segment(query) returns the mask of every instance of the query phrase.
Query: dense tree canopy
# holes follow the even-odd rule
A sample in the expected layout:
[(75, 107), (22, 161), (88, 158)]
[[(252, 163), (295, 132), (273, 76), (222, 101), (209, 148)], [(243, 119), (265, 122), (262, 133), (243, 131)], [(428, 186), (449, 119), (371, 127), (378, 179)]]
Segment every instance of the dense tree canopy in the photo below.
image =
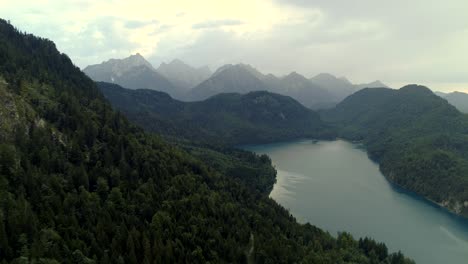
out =
[(235, 93), (219, 94), (200, 102), (184, 102), (175, 100), (165, 93), (152, 90), (128, 90), (114, 84), (104, 83), (98, 83), (99, 88), (115, 108), (121, 111), (132, 121), (149, 131), (156, 132), (169, 137), (188, 140), (193, 142), (206, 143), (218, 145), (229, 145), (268, 142), (292, 139), (300, 137), (330, 137), (334, 136), (322, 121), (317, 113), (305, 107), (290, 97), (263, 91), (250, 92), (244, 95)]
[(409, 85), (398, 90), (384, 89), (365, 89), (347, 98), (334, 109), (323, 113), (324, 119), (335, 124), (338, 128), (340, 137), (364, 142), (371, 158), (379, 162), (383, 173), (392, 181), (405, 188), (416, 192), (449, 208), (457, 213), (468, 217), (468, 117), (457, 110), (445, 100), (437, 96), (424, 86)]
[[(0, 90), (3, 102), (0, 106), (1, 133), (0, 150), (0, 262), (9, 263), (244, 263), (250, 260), (260, 263), (411, 263), (399, 254), (388, 254), (384, 245), (368, 239), (357, 241), (344, 232), (336, 239), (309, 224), (301, 225), (285, 210), (265, 195), (271, 180), (261, 168), (270, 164), (269, 158), (240, 153), (232, 165), (223, 165), (221, 158), (212, 164), (206, 164), (180, 148), (170, 145), (132, 125), (119, 113), (112, 110), (91, 80), (82, 74), (65, 55), (59, 53), (52, 42), (19, 32), (8, 23), (0, 20)], [(252, 168), (247, 180), (244, 172), (235, 170), (237, 165)], [(250, 182), (259, 186), (254, 188), (246, 184)]]

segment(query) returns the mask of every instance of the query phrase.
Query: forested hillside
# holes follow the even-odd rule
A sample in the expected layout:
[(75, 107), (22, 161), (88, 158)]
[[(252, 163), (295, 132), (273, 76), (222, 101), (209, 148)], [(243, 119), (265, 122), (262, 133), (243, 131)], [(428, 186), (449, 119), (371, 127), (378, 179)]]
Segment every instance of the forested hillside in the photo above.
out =
[(125, 89), (116, 85), (107, 83), (98, 83), (99, 88), (115, 108), (123, 112), (129, 119), (150, 131), (159, 133), (167, 136), (205, 143), (230, 145), (237, 144), (269, 142), (304, 137), (330, 137), (334, 134), (328, 130), (317, 113), (303, 106), (293, 99), (289, 97), (264, 91), (251, 92), (244, 95), (232, 93), (216, 95), (206, 100), (197, 102), (183, 102), (175, 100), (165, 93), (148, 90), (133, 90)]
[[(368, 239), (355, 240), (345, 233), (339, 235), (337, 239), (308, 224), (300, 226), (288, 212), (263, 194), (248, 187), (241, 178), (230, 178), (179, 148), (167, 144), (158, 137), (130, 124), (121, 114), (112, 110), (93, 82), (74, 66), (67, 56), (58, 52), (53, 42), (20, 32), (4, 20), (0, 20), (0, 248), (0, 262), (8, 263), (244, 263), (248, 260), (261, 263), (411, 263), (400, 254), (388, 254), (386, 246)], [(251, 156), (255, 163), (269, 164), (268, 158)]]
[(367, 147), (370, 157), (380, 163), (381, 170), (390, 180), (407, 189), (418, 193), (438, 203), (463, 216), (468, 216), (468, 118), (445, 100), (437, 96), (424, 86), (410, 85), (397, 90), (387, 89), (364, 89), (347, 98), (333, 110), (323, 112), (322, 116), (326, 121), (334, 123), (339, 131), (339, 136), (347, 139), (363, 141)]

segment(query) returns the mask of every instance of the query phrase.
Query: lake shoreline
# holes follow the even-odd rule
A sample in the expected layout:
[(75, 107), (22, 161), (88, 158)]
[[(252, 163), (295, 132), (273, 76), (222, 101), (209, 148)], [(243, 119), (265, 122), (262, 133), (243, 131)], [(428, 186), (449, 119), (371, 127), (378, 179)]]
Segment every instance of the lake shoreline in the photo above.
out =
[[(330, 140), (315, 140), (306, 138), (260, 145), (249, 145), (246, 149), (259, 154), (268, 154), (277, 173), (277, 182), (268, 196), (287, 209), (301, 223), (311, 223), (335, 235), (343, 230), (347, 230), (355, 237), (371, 237), (388, 245), (390, 251), (399, 250), (412, 257), (419, 263), (437, 264), (442, 263), (463, 263), (468, 257), (468, 219), (455, 213), (417, 193), (402, 187), (395, 183), (381, 171), (379, 163), (370, 158), (366, 149), (361, 142), (352, 142), (344, 139)], [(431, 257), (427, 252), (437, 255)], [(442, 262), (443, 258), (450, 260)]]

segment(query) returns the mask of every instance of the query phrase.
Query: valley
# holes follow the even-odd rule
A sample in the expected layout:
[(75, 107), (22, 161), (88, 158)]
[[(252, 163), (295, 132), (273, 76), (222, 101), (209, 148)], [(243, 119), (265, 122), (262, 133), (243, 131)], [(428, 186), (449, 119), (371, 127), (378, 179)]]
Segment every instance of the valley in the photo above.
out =
[[(155, 134), (149, 133), (131, 123), (121, 112), (114, 110), (94, 82), (75, 66), (67, 55), (59, 52), (52, 41), (21, 32), (5, 20), (0, 20), (0, 74), (3, 80), (0, 84), (0, 91), (5, 104), (0, 107), (2, 118), (0, 152), (0, 258), (3, 263), (204, 263), (245, 263), (247, 259), (260, 263), (292, 263), (296, 262), (317, 263), (414, 263), (400, 252), (390, 253), (385, 245), (372, 239), (356, 239), (346, 233), (336, 237), (310, 224), (301, 224), (283, 207), (268, 197), (275, 174), (268, 156), (221, 147), (205, 146), (183, 140), (170, 143)], [(278, 107), (279, 102), (318, 121), (318, 115), (289, 98), (262, 92), (246, 96), (261, 105), (271, 102)], [(244, 111), (232, 111), (241, 120), (250, 120)], [(227, 101), (242, 102), (243, 96), (237, 95)], [(251, 242), (255, 241), (253, 252), (245, 253)]]
[[(23, 32), (6, 20), (0, 20), (0, 262), (5, 263), (277, 263), (361, 263), (365, 264), (462, 263), (468, 256), (468, 122), (466, 93), (433, 93), (428, 87), (412, 84), (394, 90), (380, 81), (358, 83), (327, 73), (306, 76), (294, 71), (282, 75), (266, 74), (249, 64), (221, 62), (215, 71), (206, 66), (192, 66), (179, 59), (162, 62), (157, 68), (139, 53), (120, 59), (113, 58), (80, 69), (52, 40)], [(134, 21), (118, 25), (130, 28), (141, 24)], [(212, 26), (213, 22), (191, 26), (198, 29)], [(237, 21), (224, 21), (228, 27)], [(97, 31), (92, 34), (102, 40)]]
[(362, 147), (342, 140), (330, 141), (294, 140), (294, 141), (261, 145), (248, 145), (245, 149), (270, 156), (278, 172), (276, 183), (270, 197), (287, 208), (302, 222), (314, 222), (317, 226), (335, 234), (343, 230), (347, 230), (357, 237), (369, 236), (385, 242), (390, 250), (401, 250), (406, 255), (412, 256), (417, 263), (436, 264), (443, 263), (464, 264), (468, 256), (468, 220), (455, 215), (415, 194), (390, 183), (381, 173), (377, 164), (369, 160)]

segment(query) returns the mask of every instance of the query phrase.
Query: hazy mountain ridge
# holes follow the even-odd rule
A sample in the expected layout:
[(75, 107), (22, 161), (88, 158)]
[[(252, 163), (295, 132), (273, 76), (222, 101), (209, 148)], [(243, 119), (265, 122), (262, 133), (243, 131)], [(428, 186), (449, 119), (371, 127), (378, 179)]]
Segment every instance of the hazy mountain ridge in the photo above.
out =
[(141, 55), (137, 54), (121, 60), (112, 59), (101, 64), (88, 66), (84, 70), (93, 80), (114, 83), (130, 89), (151, 89), (166, 92), (175, 98), (184, 100), (195, 101), (203, 100), (219, 93), (247, 93), (253, 91), (265, 90), (293, 97), (305, 106), (313, 109), (328, 108), (332, 107), (343, 99), (361, 88), (370, 87), (388, 87), (378, 81), (367, 84), (354, 85), (344, 77), (338, 78), (330, 74), (323, 73), (309, 79), (295, 72), (282, 77), (278, 77), (272, 74), (264, 74), (249, 64), (227, 64), (220, 67), (212, 74), (208, 67), (195, 68), (176, 58), (169, 63), (162, 63), (156, 70)]
[(105, 96), (115, 107), (124, 113), (132, 120), (150, 131), (173, 137), (178, 137), (199, 142), (235, 145), (240, 144), (259, 142), (269, 142), (309, 136), (319, 137), (324, 136), (326, 127), (315, 112), (305, 107), (289, 97), (264, 91), (257, 91), (244, 94), (230, 93), (218, 94), (203, 101), (193, 102), (183, 102), (173, 99), (166, 94), (149, 90), (130, 90), (114, 85), (106, 83), (97, 83)]
[(164, 76), (157, 72), (151, 64), (139, 54), (137, 54), (124, 59), (111, 59), (103, 63), (89, 66), (82, 71), (95, 81), (101, 81), (119, 84), (130, 89), (141, 89), (141, 88), (157, 90), (166, 92), (174, 96), (178, 96), (182, 93), (178, 88), (171, 84)]
[(345, 78), (338, 78), (330, 74), (321, 74), (309, 79), (296, 72), (292, 72), (286, 76), (278, 77), (271, 74), (265, 75), (250, 65), (246, 64), (228, 64), (220, 67), (209, 79), (190, 91), (186, 99), (193, 100), (202, 100), (219, 93), (232, 92), (243, 93), (258, 90), (265, 90), (293, 97), (304, 105), (315, 110), (322, 107), (331, 107), (346, 97), (363, 87), (388, 87), (378, 81), (367, 84), (354, 85)]
[(188, 98), (193, 101), (203, 100), (220, 93), (246, 93), (254, 91), (262, 91), (269, 90), (268, 86), (258, 78), (252, 70), (254, 69), (243, 64), (238, 64), (236, 65), (226, 65), (218, 69), (211, 77), (189, 91)]
[(440, 92), (436, 92), (434, 93), (445, 99), (451, 104), (454, 106), (460, 111), (464, 113), (468, 113), (468, 95), (467, 93), (459, 92), (455, 91), (457, 92), (445, 93)]
[(110, 59), (99, 64), (88, 66), (82, 70), (89, 75), (92, 79), (97, 78), (107, 78), (110, 73), (110, 77), (116, 76), (120, 76), (134, 67), (141, 66), (145, 66), (153, 70), (155, 69), (153, 67), (141, 54), (137, 53), (134, 55), (130, 55), (129, 57), (122, 59)]
[(185, 92), (191, 89), (210, 77), (212, 73), (210, 69), (206, 66), (198, 68), (193, 67), (189, 65), (178, 59), (174, 59), (169, 63), (163, 63), (155, 70), (165, 77), (176, 87)]

